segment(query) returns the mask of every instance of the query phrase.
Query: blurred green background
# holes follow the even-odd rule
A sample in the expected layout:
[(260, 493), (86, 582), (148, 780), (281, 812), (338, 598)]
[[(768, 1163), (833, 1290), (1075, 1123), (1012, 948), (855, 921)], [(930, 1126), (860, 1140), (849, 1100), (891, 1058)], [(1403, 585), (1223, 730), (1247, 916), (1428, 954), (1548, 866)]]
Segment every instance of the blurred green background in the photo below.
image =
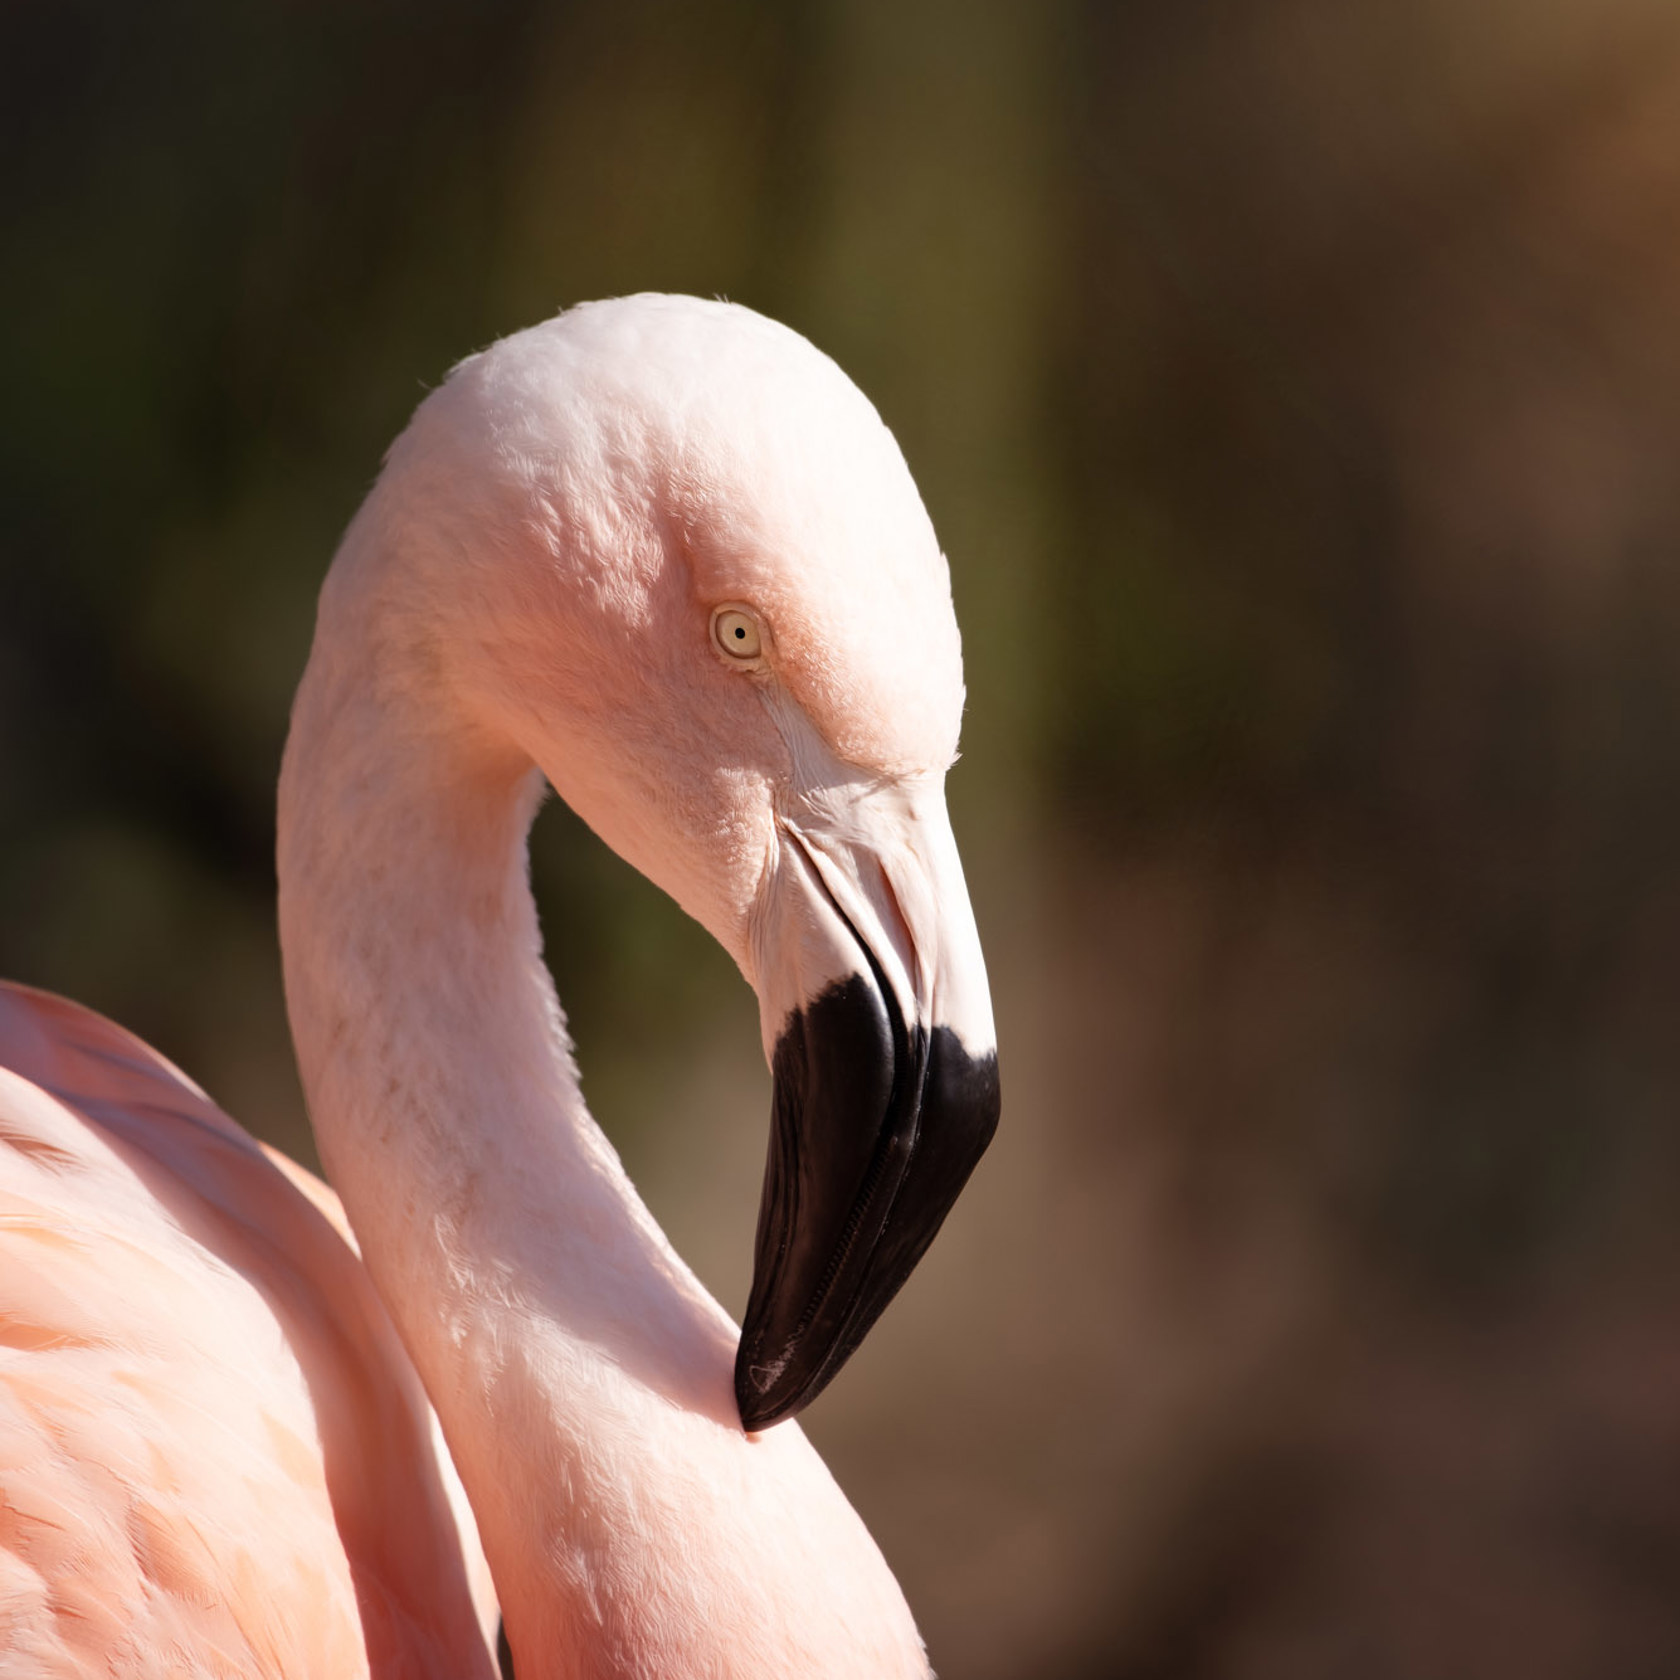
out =
[[(254, 1129), (311, 1158), (284, 1027), (272, 920), (271, 797), (288, 704), (334, 542), (419, 395), (464, 353), (580, 299), (649, 288), (727, 295), (787, 321), (838, 357), (898, 433), (950, 555), (970, 668), (965, 753), (950, 792), (996, 987), (1007, 1107), (996, 1148), (912, 1285), (808, 1423), (900, 1573), (946, 1680), (1641, 1679), (1680, 1673), (1680, 17), (1673, 0), (1130, 0), (726, 0), (11, 3), (1, 9), (0, 971), (77, 996), (151, 1037)], [(675, 1238), (732, 1310), (744, 1302), (768, 1097), (751, 997), (720, 954), (560, 809), (535, 834), (538, 889), (592, 1104)]]

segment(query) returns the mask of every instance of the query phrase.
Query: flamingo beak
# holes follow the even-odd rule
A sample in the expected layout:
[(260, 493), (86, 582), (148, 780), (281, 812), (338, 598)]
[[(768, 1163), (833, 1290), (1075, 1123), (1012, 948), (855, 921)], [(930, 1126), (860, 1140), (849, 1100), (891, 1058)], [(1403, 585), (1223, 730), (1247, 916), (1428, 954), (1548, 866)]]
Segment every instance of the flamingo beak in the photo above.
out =
[(973, 916), (939, 784), (827, 790), (779, 819), (782, 844), (755, 929), (761, 1018), (774, 1083), (773, 1120), (756, 1241), (754, 1277), (736, 1362), (735, 1387), (743, 1426), (758, 1429), (798, 1413), (832, 1379), (916, 1266), (994, 1134), (1000, 1101), (990, 997)]

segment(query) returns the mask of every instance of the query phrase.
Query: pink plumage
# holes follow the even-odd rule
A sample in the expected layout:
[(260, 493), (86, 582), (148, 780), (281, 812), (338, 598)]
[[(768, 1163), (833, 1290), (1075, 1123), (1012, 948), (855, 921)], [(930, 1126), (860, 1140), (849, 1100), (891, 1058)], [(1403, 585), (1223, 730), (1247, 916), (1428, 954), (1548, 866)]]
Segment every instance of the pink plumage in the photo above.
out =
[(491, 1672), (423, 1393), (357, 1257), (327, 1217), (332, 1192), (315, 1182), (316, 1207), (295, 1181), (181, 1073), (131, 1035), (81, 1007), (40, 992), (0, 985), (0, 1672), (10, 1676), (209, 1674), (228, 1677), (473, 1676)]

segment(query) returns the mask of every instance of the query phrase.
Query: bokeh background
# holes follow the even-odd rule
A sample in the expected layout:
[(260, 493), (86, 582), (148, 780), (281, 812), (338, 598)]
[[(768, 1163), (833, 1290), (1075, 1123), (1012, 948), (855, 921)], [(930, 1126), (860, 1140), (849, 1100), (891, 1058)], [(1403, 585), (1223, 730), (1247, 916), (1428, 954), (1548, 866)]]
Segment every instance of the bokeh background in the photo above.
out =
[[(389, 439), (455, 358), (575, 300), (648, 288), (728, 295), (790, 322), (840, 359), (898, 432), (950, 555), (970, 666), (965, 751), (950, 793), (995, 981), (1007, 1109), (998, 1142), (922, 1270), (808, 1424), (898, 1569), (947, 1680), (1653, 1679), (1680, 1674), (1680, 14), (1672, 0), (707, 0), (11, 1), (0, 10), (0, 971), (80, 997), (145, 1033), (258, 1132), (312, 1158), (284, 1028), (272, 918), (272, 785), (320, 576)], [(705, 939), (556, 807), (535, 834), (536, 880), (592, 1103), (677, 1241), (732, 1310), (744, 1302), (768, 1097), (750, 994)]]

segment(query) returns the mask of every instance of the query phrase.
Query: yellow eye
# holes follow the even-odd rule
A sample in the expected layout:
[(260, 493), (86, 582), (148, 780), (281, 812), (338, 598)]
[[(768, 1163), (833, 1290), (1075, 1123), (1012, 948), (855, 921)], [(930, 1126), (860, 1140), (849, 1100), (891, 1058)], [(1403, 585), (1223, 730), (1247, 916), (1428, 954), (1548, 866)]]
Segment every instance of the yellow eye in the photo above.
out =
[(746, 662), (759, 658), (763, 651), (761, 631), (758, 622), (749, 612), (737, 607), (721, 607), (714, 612), (712, 620), (712, 632), (717, 645), (731, 659)]

